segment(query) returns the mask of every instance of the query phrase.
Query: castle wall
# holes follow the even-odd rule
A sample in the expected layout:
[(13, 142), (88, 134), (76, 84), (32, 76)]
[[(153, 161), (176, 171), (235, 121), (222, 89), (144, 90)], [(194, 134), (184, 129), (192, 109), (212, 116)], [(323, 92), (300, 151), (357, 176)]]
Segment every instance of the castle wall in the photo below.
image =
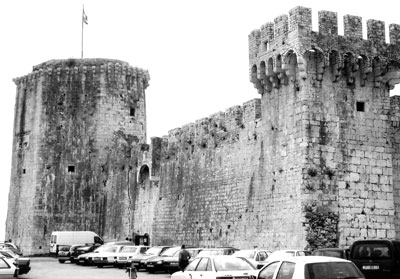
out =
[(136, 167), (138, 163), (141, 144), (145, 142), (146, 128), (144, 90), (147, 86), (148, 74), (120, 61), (99, 59), (71, 60), (53, 60), (34, 67), (32, 74), (15, 80), (17, 87), (13, 161), (6, 237), (17, 241), (26, 255), (48, 253), (49, 237), (53, 230), (93, 230), (108, 239), (119, 239), (130, 235), (130, 227), (133, 220), (132, 205), (133, 199), (130, 195), (135, 189)]

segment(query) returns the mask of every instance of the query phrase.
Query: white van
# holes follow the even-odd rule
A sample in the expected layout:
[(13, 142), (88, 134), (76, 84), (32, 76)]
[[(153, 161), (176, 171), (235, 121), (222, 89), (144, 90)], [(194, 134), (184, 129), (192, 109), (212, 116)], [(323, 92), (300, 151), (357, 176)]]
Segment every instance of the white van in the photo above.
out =
[(104, 242), (102, 238), (95, 233), (91, 231), (53, 231), (51, 235), (50, 242), (50, 254), (57, 254), (59, 245), (63, 245), (87, 244), (103, 244)]

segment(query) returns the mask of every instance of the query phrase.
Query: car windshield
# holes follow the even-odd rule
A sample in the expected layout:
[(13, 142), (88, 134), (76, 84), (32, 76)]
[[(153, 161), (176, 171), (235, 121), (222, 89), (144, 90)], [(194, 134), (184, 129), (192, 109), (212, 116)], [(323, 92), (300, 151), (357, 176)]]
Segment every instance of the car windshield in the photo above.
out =
[(59, 246), (58, 250), (61, 251), (69, 251), (70, 247), (71, 246), (62, 245), (60, 246)]
[(103, 247), (105, 248), (99, 251), (101, 252), (116, 252), (118, 248), (117, 246), (106, 246), (108, 247)]
[(0, 255), (1, 255), (7, 258), (13, 258), (13, 256), (12, 256), (6, 251), (0, 251)]
[(125, 246), (120, 250), (121, 254), (123, 252), (132, 253), (136, 252), (137, 248), (138, 247), (130, 246)]
[(255, 252), (254, 250), (241, 250), (237, 251), (232, 255), (238, 257), (242, 257), (251, 259), (254, 258)]
[(152, 247), (148, 249), (144, 254), (149, 255), (156, 255), (160, 254), (160, 252), (162, 249), (162, 247)]
[(255, 269), (250, 263), (243, 259), (229, 256), (229, 257), (214, 258), (214, 262), (216, 271), (226, 271), (245, 270), (253, 270)]
[(203, 250), (199, 252), (198, 257), (211, 255), (222, 255), (224, 254), (224, 250), (220, 249), (222, 250), (216, 249), (212, 249), (214, 250)]
[(326, 262), (324, 263), (314, 263), (306, 264), (304, 269), (305, 275), (305, 279), (310, 279), (331, 278), (364, 278), (361, 272), (357, 269), (353, 263), (349, 262)]
[(317, 251), (314, 251), (313, 255), (318, 256), (326, 256), (342, 258), (343, 256), (343, 255), (342, 251), (336, 250), (321, 250)]
[(180, 247), (172, 247), (174, 248), (170, 248), (166, 250), (163, 252), (162, 252), (161, 256), (173, 256), (173, 254), (175, 254), (179, 249), (180, 251)]
[(356, 245), (352, 250), (353, 255), (352, 256), (353, 259), (390, 259), (392, 254), (391, 251), (390, 247), (385, 243), (372, 243), (364, 242), (366, 243), (362, 243), (356, 244)]

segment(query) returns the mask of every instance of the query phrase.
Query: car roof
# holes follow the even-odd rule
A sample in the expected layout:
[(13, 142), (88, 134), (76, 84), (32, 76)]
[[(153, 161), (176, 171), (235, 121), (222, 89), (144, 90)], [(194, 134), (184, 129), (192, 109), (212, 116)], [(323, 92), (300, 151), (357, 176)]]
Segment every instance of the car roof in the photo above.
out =
[(276, 261), (288, 261), (296, 263), (301, 263), (305, 264), (312, 263), (334, 262), (352, 262), (341, 258), (324, 256), (299, 256), (297, 257), (289, 257), (281, 258), (278, 260)]

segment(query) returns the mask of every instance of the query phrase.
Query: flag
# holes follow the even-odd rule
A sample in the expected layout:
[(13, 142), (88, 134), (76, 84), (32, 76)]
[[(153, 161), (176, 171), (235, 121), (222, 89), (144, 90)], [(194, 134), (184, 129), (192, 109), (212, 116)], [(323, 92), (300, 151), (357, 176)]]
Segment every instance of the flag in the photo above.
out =
[(85, 13), (84, 9), (83, 8), (82, 17), (82, 22), (86, 24), (88, 24), (88, 18), (86, 14)]

